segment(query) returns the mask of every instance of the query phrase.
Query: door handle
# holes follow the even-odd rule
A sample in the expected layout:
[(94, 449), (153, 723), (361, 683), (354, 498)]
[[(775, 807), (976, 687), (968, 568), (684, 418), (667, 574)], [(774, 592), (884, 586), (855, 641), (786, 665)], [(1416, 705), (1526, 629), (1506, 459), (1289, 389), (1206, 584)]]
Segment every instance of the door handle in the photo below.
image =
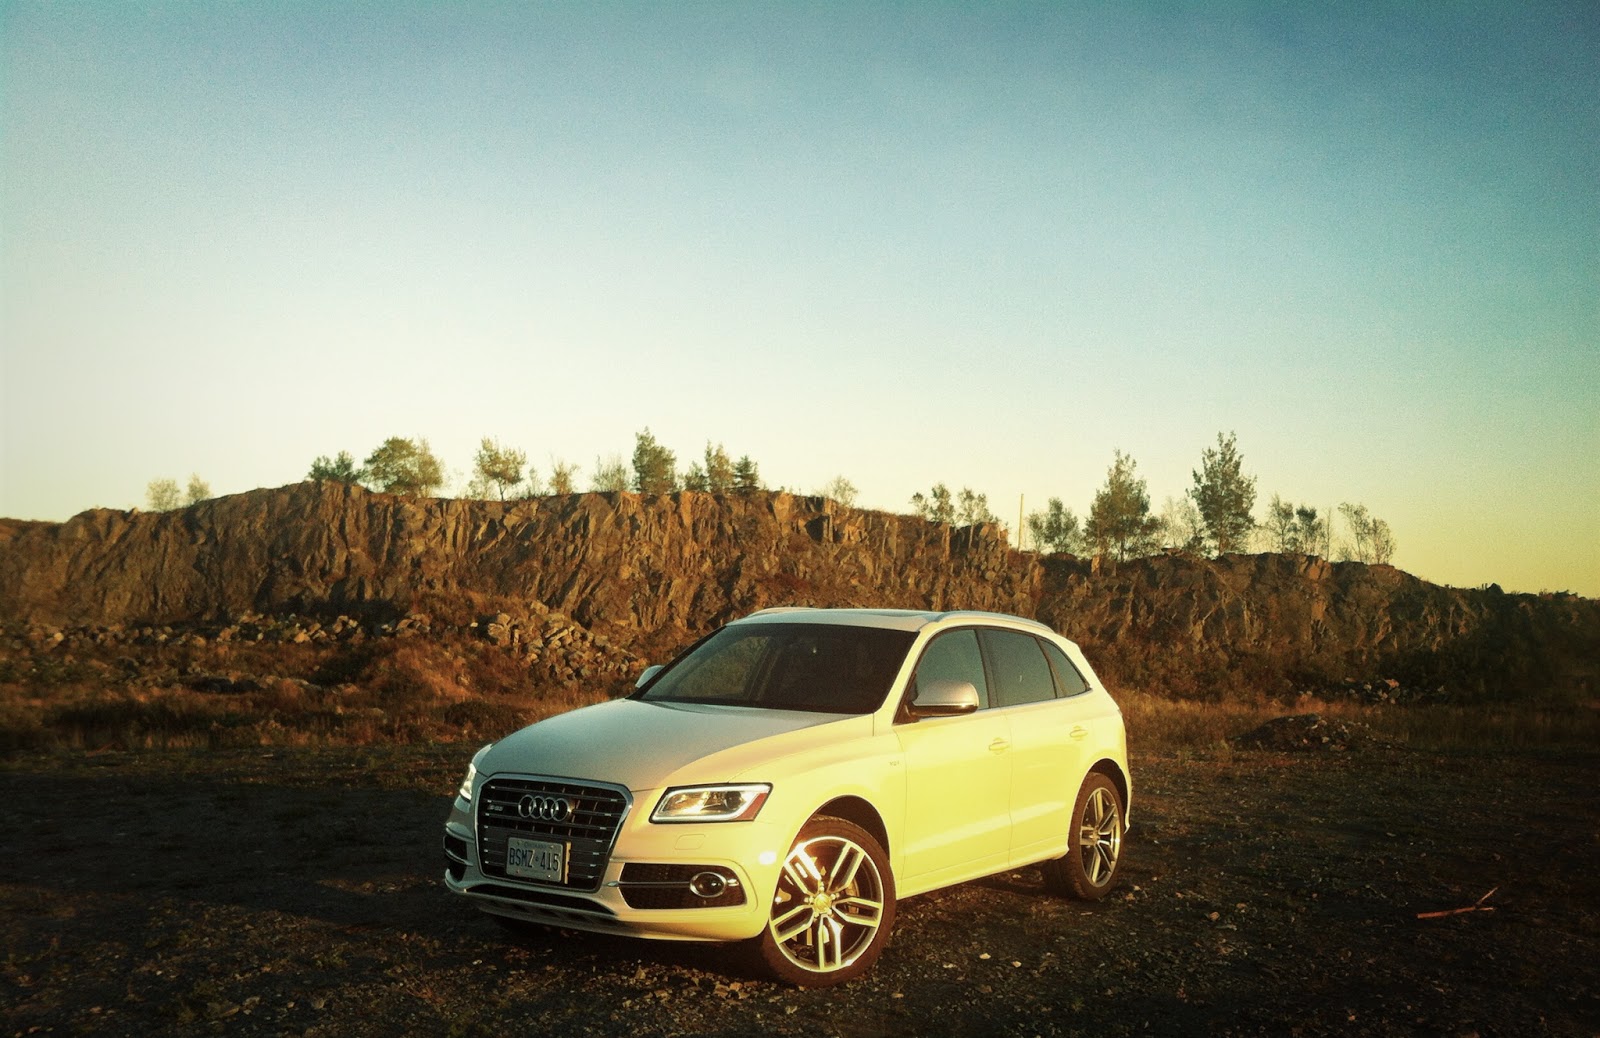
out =
[(989, 745), (990, 752), (998, 754), (1004, 752), (1009, 749), (1010, 741), (1002, 737), (995, 737)]
[(1075, 740), (1081, 740), (1087, 737), (1089, 733), (1087, 729), (1080, 725), (1076, 725), (1069, 731), (1069, 737)]

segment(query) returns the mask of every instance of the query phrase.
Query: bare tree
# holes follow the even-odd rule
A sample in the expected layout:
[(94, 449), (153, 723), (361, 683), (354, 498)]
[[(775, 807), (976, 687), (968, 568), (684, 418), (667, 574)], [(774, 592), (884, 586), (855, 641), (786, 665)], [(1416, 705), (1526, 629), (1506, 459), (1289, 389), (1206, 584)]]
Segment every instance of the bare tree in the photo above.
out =
[(853, 508), (859, 492), (852, 482), (842, 475), (837, 475), (818, 491), (818, 496), (829, 498), (845, 508)]
[(147, 484), (146, 497), (148, 509), (154, 512), (162, 512), (174, 510), (180, 506), (180, 489), (176, 480), (169, 478), (158, 478)]
[(620, 455), (615, 453), (603, 459), (597, 456), (591, 483), (591, 489), (596, 492), (606, 493), (627, 491), (629, 482), (627, 467)]
[(579, 470), (577, 466), (558, 459), (552, 459), (549, 488), (550, 494), (567, 495), (574, 493), (576, 476)]
[(1374, 518), (1372, 522), (1371, 535), (1373, 550), (1373, 560), (1375, 564), (1386, 565), (1391, 564), (1397, 547), (1397, 542), (1388, 523), (1381, 519)]
[(1203, 551), (1205, 529), (1203, 519), (1195, 503), (1187, 494), (1179, 498), (1165, 497), (1159, 519), (1160, 524), (1158, 538), (1162, 547), (1192, 553)]
[(1340, 552), (1345, 559), (1374, 564), (1388, 564), (1392, 561), (1397, 545), (1396, 540), (1387, 522), (1372, 515), (1363, 504), (1341, 503), (1338, 510), (1345, 520), (1352, 540), (1340, 543)]
[(193, 505), (210, 498), (212, 494), (208, 483), (197, 475), (192, 473), (187, 483), (185, 501), (185, 505)]

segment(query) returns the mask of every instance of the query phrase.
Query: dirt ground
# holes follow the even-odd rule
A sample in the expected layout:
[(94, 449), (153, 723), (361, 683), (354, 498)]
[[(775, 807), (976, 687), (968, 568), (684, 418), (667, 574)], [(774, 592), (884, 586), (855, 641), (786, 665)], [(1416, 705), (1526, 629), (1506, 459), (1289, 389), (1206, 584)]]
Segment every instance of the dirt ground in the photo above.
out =
[[(1228, 759), (1135, 758), (1136, 798), (1122, 884), (1108, 901), (1086, 906), (1043, 895), (1037, 871), (1025, 870), (902, 902), (893, 942), (870, 977), (842, 989), (803, 992), (755, 978), (736, 950), (545, 931), (518, 939), (443, 891), (440, 834), (448, 800), (472, 747), (111, 754), (0, 760), (0, 1035), (672, 1035), (1465, 1035), (1600, 1035), (1600, 756), (1446, 756), (1380, 749), (1345, 755), (1235, 753)], [(1418, 914), (1464, 908), (1482, 900), (1482, 910), (1424, 919)]]

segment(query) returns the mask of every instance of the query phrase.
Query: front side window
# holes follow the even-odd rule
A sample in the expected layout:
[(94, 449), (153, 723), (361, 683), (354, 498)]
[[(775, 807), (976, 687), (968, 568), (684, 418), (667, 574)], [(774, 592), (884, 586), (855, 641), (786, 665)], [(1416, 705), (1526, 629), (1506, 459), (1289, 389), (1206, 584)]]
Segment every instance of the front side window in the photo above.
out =
[(729, 625), (702, 642), (655, 679), (638, 697), (647, 701), (709, 703), (824, 713), (869, 713), (881, 706), (914, 638), (910, 632), (826, 624), (767, 624)]
[(994, 681), (992, 704), (998, 708), (1055, 699), (1055, 682), (1039, 641), (1031, 636), (1020, 632), (996, 629), (983, 631), (983, 641)]
[(976, 632), (968, 629), (948, 632), (940, 635), (931, 641), (919, 660), (906, 698), (906, 702), (913, 702), (919, 685), (938, 680), (970, 681), (977, 691), (980, 705), (988, 703), (988, 685), (985, 675)]

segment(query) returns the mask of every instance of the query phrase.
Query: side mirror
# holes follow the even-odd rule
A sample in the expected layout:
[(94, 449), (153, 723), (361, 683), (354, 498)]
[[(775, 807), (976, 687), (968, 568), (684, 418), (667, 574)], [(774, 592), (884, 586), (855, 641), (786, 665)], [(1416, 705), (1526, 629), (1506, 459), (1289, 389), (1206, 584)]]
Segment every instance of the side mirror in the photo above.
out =
[(915, 700), (909, 704), (908, 713), (916, 719), (965, 715), (976, 712), (980, 705), (976, 688), (972, 682), (947, 679), (937, 679), (920, 686)]
[(636, 690), (641, 688), (651, 681), (663, 668), (663, 665), (652, 665), (647, 667), (636, 681), (634, 687)]

